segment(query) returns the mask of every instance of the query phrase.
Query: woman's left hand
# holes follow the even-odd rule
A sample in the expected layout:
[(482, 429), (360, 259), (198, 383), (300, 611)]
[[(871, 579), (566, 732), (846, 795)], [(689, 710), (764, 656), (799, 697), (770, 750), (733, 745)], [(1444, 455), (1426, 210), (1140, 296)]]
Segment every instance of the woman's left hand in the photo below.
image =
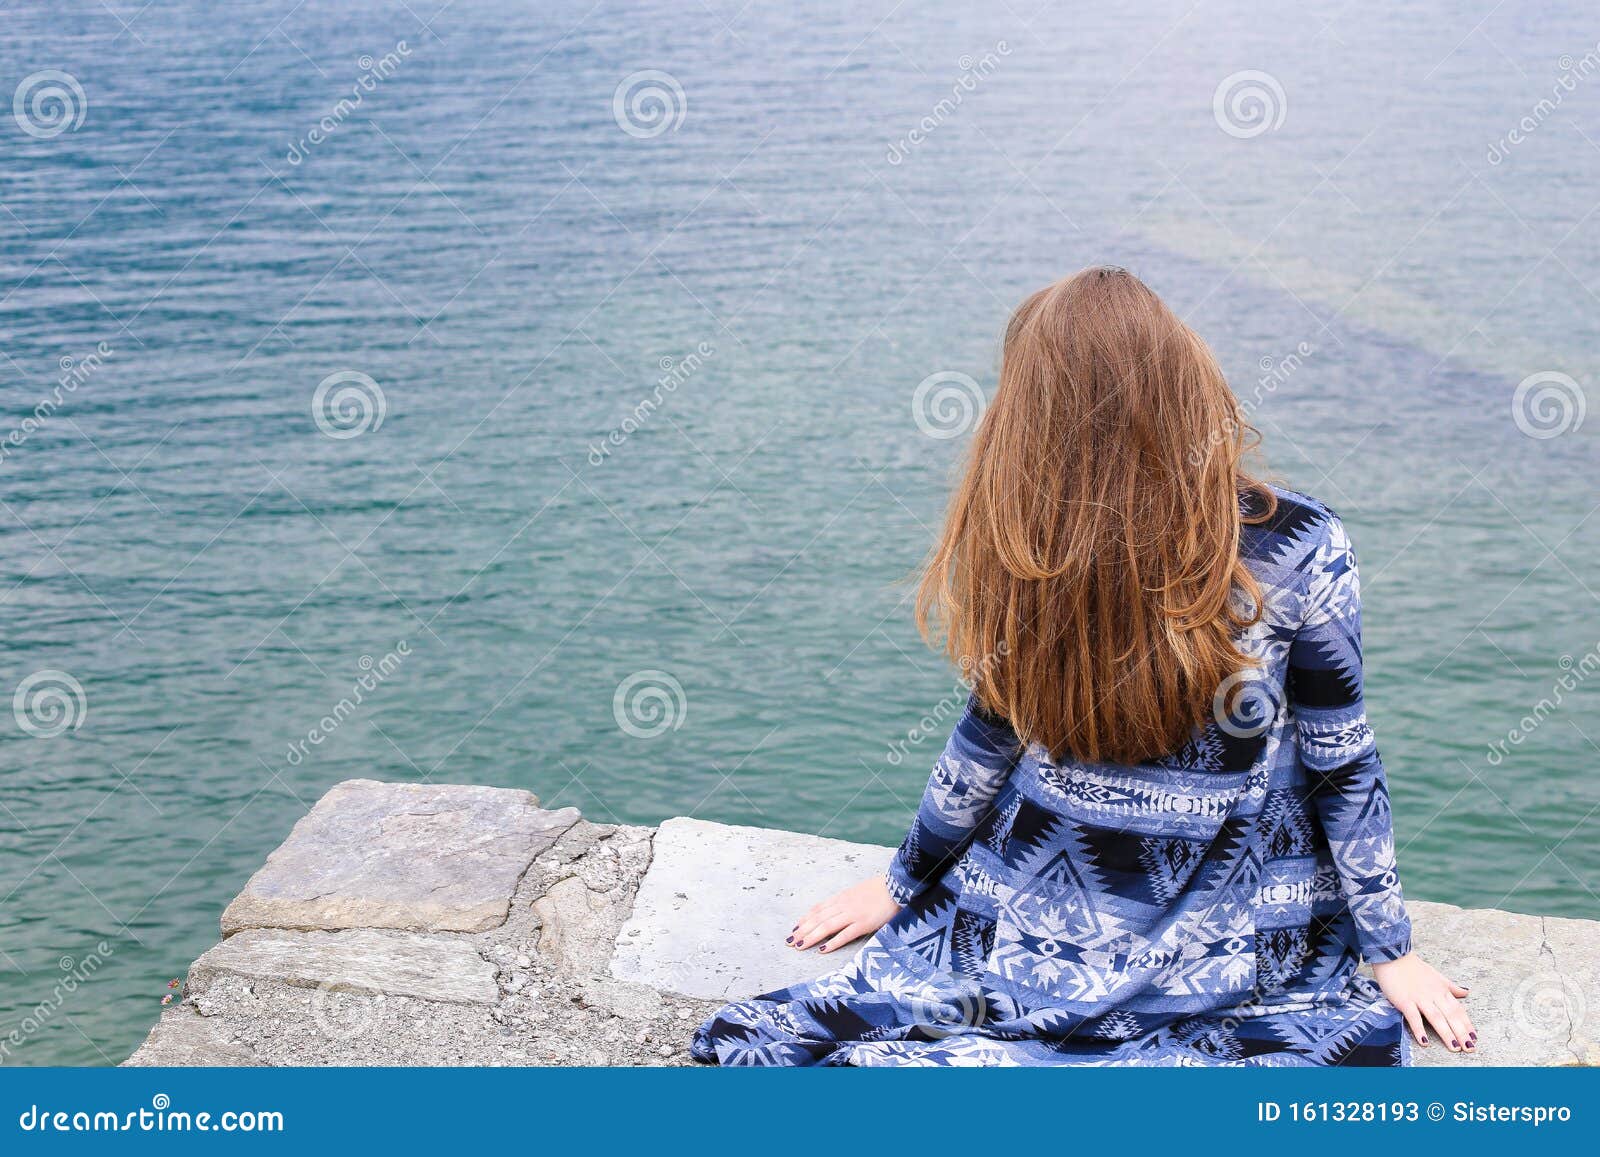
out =
[(883, 876), (873, 876), (815, 905), (797, 923), (785, 941), (797, 949), (806, 949), (820, 945), (820, 952), (828, 953), (860, 937), (873, 934), (896, 915), (900, 907), (890, 895)]
[(1461, 999), (1467, 996), (1468, 989), (1451, 981), (1412, 952), (1395, 960), (1373, 964), (1373, 973), (1383, 993), (1403, 1016), (1418, 1044), (1428, 1047), (1427, 1026), (1431, 1025), (1451, 1051), (1475, 1051), (1477, 1033)]

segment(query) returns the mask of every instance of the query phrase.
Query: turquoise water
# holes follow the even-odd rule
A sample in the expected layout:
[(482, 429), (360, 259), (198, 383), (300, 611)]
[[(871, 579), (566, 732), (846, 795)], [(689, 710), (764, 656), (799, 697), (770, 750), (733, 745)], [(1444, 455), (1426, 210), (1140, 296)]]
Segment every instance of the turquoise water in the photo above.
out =
[[(8, 6), (0, 52), (0, 512), (3, 690), (66, 688), (65, 718), (38, 701), (0, 727), (0, 1054), (7, 1063), (109, 1063), (125, 1057), (154, 1018), (165, 983), (216, 938), (220, 909), (328, 785), (353, 776), (520, 785), (599, 820), (650, 822), (675, 814), (896, 842), (939, 742), (906, 738), (954, 681), (914, 636), (904, 581), (930, 540), (964, 439), (928, 436), (912, 411), (919, 382), (948, 370), (993, 389), (997, 333), (1024, 292), (1091, 261), (1116, 260), (1150, 280), (1211, 342), (1255, 412), (1275, 474), (1333, 504), (1352, 526), (1365, 571), (1370, 704), (1390, 768), (1407, 891), (1432, 900), (1600, 916), (1599, 692), (1583, 676), (1600, 641), (1595, 429), (1576, 403), (1599, 379), (1600, 71), (1585, 71), (1597, 37), (1582, 5), (1550, 4), (1539, 18), (1357, 3), (1320, 15), (1227, 3), (1092, 16), (1043, 5), (828, 5), (803, 18), (783, 6), (355, 3), (330, 11), (289, 1), (225, 6)], [(4, 115), (4, 93), (45, 69), (71, 75), (82, 124), (39, 137)], [(618, 83), (644, 69), (669, 73), (667, 124), (613, 114)], [(1212, 108), (1224, 77), (1266, 72), (1266, 129)], [(91, 981), (60, 997), (57, 982), (92, 956), (105, 958)], [(347, 386), (376, 406), (366, 418), (330, 403)], [(68, 374), (58, 407), (8, 444)]]

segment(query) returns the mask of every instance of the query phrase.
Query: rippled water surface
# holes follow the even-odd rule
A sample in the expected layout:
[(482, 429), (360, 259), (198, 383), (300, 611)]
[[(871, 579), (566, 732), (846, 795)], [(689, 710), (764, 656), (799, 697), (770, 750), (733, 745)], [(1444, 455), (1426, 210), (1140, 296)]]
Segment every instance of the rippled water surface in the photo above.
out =
[[(155, 1017), (165, 983), (216, 938), (220, 909), (328, 785), (353, 776), (516, 785), (601, 820), (651, 822), (676, 813), (890, 843), (900, 838), (937, 742), (888, 757), (953, 680), (914, 636), (903, 582), (930, 540), (963, 439), (928, 436), (912, 411), (918, 382), (948, 370), (992, 390), (999, 329), (1024, 292), (1092, 260), (1132, 266), (1206, 335), (1256, 412), (1274, 471), (1344, 514), (1364, 560), (1371, 705), (1391, 776), (1410, 895), (1547, 913), (1600, 916), (1596, 690), (1581, 679), (1600, 637), (1597, 427), (1579, 408), (1600, 377), (1600, 66), (1587, 5), (1551, 3), (1542, 15), (1357, 1), (1331, 13), (1226, 2), (1083, 13), (1055, 5), (736, 4), (295, 3), (7, 5), (0, 17), (0, 580), (3, 693), (33, 692), (0, 730), (0, 1053), (8, 1063), (112, 1063), (126, 1056)], [(623, 79), (644, 71), (668, 107), (613, 101)], [(62, 995), (63, 964), (105, 956), (92, 982)], [(30, 104), (29, 83), (66, 94), (68, 122)], [(365, 677), (357, 709), (325, 720)]]

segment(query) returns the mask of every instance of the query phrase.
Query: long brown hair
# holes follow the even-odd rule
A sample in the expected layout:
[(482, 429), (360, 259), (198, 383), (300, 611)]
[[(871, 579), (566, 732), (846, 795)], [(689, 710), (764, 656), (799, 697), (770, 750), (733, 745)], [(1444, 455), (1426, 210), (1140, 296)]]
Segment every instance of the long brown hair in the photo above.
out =
[[(1209, 715), (1220, 684), (1252, 663), (1235, 646), (1236, 633), (1260, 617), (1260, 589), (1240, 558), (1241, 523), (1266, 519), (1273, 507), (1272, 492), (1243, 471), (1241, 458), (1256, 439), (1209, 348), (1146, 285), (1121, 268), (1090, 268), (1028, 296), (1008, 324), (997, 391), (974, 436), (969, 458), (917, 593), (917, 623), (965, 671), (976, 672), (976, 691), (984, 708), (1007, 719), (1023, 741), (1041, 743), (1056, 759), (1136, 763), (1180, 750)], [(1254, 493), (1247, 516), (1240, 507), (1245, 492)]]

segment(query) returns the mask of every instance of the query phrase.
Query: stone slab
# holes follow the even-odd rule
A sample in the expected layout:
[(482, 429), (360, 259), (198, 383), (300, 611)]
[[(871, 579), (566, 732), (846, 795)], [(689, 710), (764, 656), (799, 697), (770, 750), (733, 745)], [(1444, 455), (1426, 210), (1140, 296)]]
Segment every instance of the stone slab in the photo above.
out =
[(247, 929), (211, 948), (190, 967), (185, 997), (202, 997), (219, 976), (230, 975), (334, 992), (402, 996), (459, 1004), (494, 1004), (498, 997), (495, 968), (468, 941), (452, 937), (367, 929), (304, 932), (272, 929)]
[(557, 882), (531, 906), (541, 925), (539, 952), (554, 968), (576, 975), (588, 975), (604, 971), (622, 920), (611, 897), (589, 888), (581, 878), (575, 876)]
[(1415, 949), (1424, 959), (1470, 990), (1466, 1003), (1479, 1034), (1477, 1055), (1453, 1054), (1438, 1044), (1412, 1052), (1418, 1065), (1550, 1066), (1600, 1064), (1596, 1019), (1600, 1012), (1600, 922), (1550, 917), (1541, 917), (1490, 909), (1464, 909), (1444, 904), (1410, 901)]
[(505, 922), (513, 892), (530, 863), (580, 818), (576, 810), (543, 811), (532, 792), (477, 786), (392, 783), (352, 779), (334, 786), (298, 823), (222, 915), (224, 937), (249, 928), (331, 930), (362, 927), (471, 932), (487, 930)]
[[(1600, 922), (1562, 917), (1544, 917), (1543, 921), (1545, 942), (1554, 957), (1556, 969), (1563, 978), (1558, 1005), (1566, 1010), (1569, 1026), (1567, 1049), (1576, 1064), (1600, 1066)], [(1541, 1007), (1548, 1009), (1557, 1003), (1553, 992), (1546, 990), (1539, 993), (1525, 993), (1525, 1006), (1532, 1016), (1532, 996), (1541, 997)]]
[(693, 997), (736, 999), (810, 979), (847, 961), (852, 948), (825, 955), (795, 951), (783, 942), (796, 919), (811, 905), (864, 878), (886, 871), (893, 849), (783, 831), (717, 824), (677, 817), (661, 824), (654, 839), (652, 859), (611, 959), (611, 973), (618, 978)]

